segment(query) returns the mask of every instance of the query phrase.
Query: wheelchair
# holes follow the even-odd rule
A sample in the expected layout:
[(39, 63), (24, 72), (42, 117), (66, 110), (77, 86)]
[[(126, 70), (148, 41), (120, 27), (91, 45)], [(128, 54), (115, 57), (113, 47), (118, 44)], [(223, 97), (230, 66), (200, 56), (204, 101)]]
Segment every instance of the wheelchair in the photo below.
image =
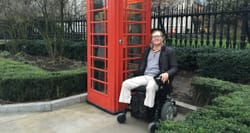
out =
[(146, 121), (149, 122), (148, 127), (148, 129), (150, 133), (154, 133), (157, 128), (157, 123), (161, 120), (173, 120), (173, 119), (177, 114), (177, 110), (175, 102), (171, 97), (170, 94), (172, 90), (172, 89), (171, 85), (165, 88), (163, 87), (164, 85), (159, 77), (155, 78), (154, 78), (159, 87), (158, 91), (156, 92), (155, 103), (153, 108), (149, 108), (145, 106), (144, 105), (145, 94), (146, 92), (145, 86), (141, 86), (136, 88), (132, 90), (131, 95), (132, 95), (131, 104), (122, 112), (118, 114), (117, 119), (118, 123), (125, 123), (126, 119), (126, 114), (127, 112), (131, 112), (131, 116), (137, 118), (137, 119), (141, 119)]

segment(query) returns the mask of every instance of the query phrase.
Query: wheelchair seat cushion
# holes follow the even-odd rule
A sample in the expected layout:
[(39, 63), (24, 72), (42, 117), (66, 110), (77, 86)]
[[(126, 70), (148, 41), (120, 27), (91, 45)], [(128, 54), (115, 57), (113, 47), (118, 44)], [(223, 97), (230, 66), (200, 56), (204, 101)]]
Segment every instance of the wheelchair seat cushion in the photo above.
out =
[(132, 90), (132, 92), (146, 92), (146, 88), (145, 87), (147, 86), (140, 86)]

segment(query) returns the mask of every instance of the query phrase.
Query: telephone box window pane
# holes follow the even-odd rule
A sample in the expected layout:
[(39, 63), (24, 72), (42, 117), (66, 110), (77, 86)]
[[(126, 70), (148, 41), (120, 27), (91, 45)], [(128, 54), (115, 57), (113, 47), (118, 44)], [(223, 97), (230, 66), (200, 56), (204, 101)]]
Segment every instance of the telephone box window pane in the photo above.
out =
[[(107, 40), (105, 36), (103, 35), (94, 35), (94, 45), (103, 45), (107, 44), (107, 42), (106, 44)], [(105, 41), (106, 41), (106, 42), (105, 43)]]
[(99, 80), (104, 81), (104, 72), (96, 70), (94, 70), (94, 78)]
[(142, 37), (140, 36), (129, 36), (128, 39), (128, 44), (131, 45), (138, 44), (142, 44)]
[[(107, 0), (94, 0), (94, 9), (104, 8), (105, 6), (105, 1), (109, 1)], [(106, 5), (107, 5), (107, 4), (106, 3)]]
[(129, 33), (142, 33), (142, 24), (129, 24), (128, 28), (130, 29), (128, 29)]
[(142, 49), (143, 48), (129, 48), (128, 51), (128, 57), (141, 57)]
[(129, 8), (140, 9), (142, 9), (142, 3), (136, 3), (132, 4), (129, 4)]
[(94, 12), (94, 21), (102, 21), (106, 20), (105, 17), (104, 11), (97, 11), (99, 12)]
[(96, 90), (100, 92), (104, 93), (105, 88), (104, 90), (105, 85), (102, 83), (96, 81), (92, 82), (95, 84), (93, 85), (95, 90)]
[(128, 15), (128, 20), (131, 21), (142, 21), (142, 13), (133, 11), (130, 11)]
[(126, 77), (130, 78), (134, 77), (135, 73), (128, 73), (128, 76)]
[(104, 59), (105, 55), (105, 50), (104, 52), (105, 48), (100, 47), (96, 47), (95, 49), (94, 47), (94, 56), (101, 57), (103, 57)]
[(140, 60), (131, 60), (127, 62), (129, 63), (128, 64), (127, 69), (130, 70), (137, 70), (138, 69), (139, 61)]
[(131, 78), (135, 76), (136, 72), (135, 70), (135, 72), (125, 73), (123, 75), (123, 79)]
[(104, 60), (96, 59), (94, 59), (94, 67), (96, 68), (105, 69), (105, 64)]
[(97, 23), (95, 24), (94, 25), (94, 33), (104, 33), (104, 25), (106, 24), (102, 23)]

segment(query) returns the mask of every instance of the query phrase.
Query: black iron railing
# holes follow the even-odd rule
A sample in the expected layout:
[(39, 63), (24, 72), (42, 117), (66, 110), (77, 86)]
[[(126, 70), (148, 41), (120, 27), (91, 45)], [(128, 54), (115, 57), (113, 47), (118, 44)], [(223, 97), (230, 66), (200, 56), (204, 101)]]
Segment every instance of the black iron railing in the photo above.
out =
[[(204, 5), (193, 4), (192, 6), (185, 6), (169, 8), (159, 9), (161, 8), (156, 8), (152, 10), (152, 29), (161, 29), (165, 33), (168, 44), (173, 45), (177, 47), (189, 46), (193, 47), (208, 46), (230, 48), (243, 48), (250, 47), (250, 4), (249, 0), (232, 0), (228, 1), (226, 0), (219, 3), (207, 3)], [(49, 36), (59, 37), (63, 37), (64, 39), (78, 41), (87, 41), (87, 31), (86, 20), (85, 16), (79, 17), (72, 17), (64, 17), (63, 21), (59, 20), (54, 21), (48, 23), (53, 23), (47, 30)], [(37, 19), (35, 25), (27, 25), (22, 32), (15, 31), (13, 36), (10, 32), (0, 32), (0, 39), (10, 39), (14, 37), (24, 39), (42, 39), (41, 32), (45, 23), (43, 19)], [(7, 27), (4, 26), (4, 22), (0, 22), (0, 28)], [(26, 26), (20, 23), (18, 27), (24, 27)], [(12, 22), (6, 22), (9, 26), (11, 23), (16, 24)], [(58, 29), (58, 25), (63, 25)]]
[(172, 43), (168, 43), (178, 47), (187, 46), (197, 47), (202, 46), (209, 46), (231, 48), (244, 48), (249, 47), (250, 39), (250, 8), (248, 0), (230, 0), (232, 1), (217, 3), (208, 3), (205, 5), (195, 5), (184, 7), (166, 8), (162, 9), (158, 8), (153, 9), (152, 14), (152, 29), (161, 29), (165, 34), (168, 41)]
[[(77, 17), (72, 17), (67, 16), (62, 21), (59, 19), (51, 20), (47, 20), (43, 18), (38, 18), (31, 21), (29, 21), (22, 23), (18, 23), (11, 21), (3, 21), (0, 23), (0, 27), (2, 31), (1, 33), (0, 31), (0, 39), (28, 39), (32, 40), (37, 39), (44, 39), (43, 36), (46, 35), (49, 37), (61, 37), (67, 40), (82, 41), (86, 41), (87, 38), (86, 33), (86, 29), (87, 25), (86, 24), (86, 20), (85, 16)], [(14, 28), (9, 28), (12, 27)]]

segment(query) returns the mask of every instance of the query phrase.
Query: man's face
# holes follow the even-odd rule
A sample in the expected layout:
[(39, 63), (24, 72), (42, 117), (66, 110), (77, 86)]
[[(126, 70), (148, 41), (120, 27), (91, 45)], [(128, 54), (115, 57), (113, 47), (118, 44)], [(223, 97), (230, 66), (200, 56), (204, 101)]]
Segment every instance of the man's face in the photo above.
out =
[(153, 45), (162, 45), (163, 39), (162, 33), (158, 31), (157, 31), (153, 33), (151, 37), (153, 39), (151, 41)]

